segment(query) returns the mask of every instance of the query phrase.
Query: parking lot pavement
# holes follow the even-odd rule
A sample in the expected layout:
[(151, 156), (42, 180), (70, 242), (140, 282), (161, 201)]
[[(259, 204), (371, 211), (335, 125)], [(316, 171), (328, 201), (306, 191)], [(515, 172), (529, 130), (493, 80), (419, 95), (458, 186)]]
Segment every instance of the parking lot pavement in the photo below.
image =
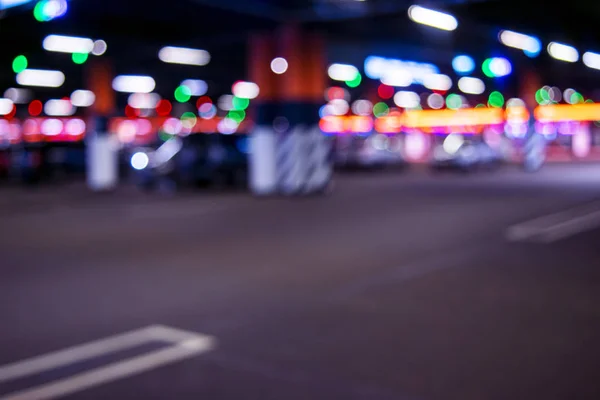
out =
[[(321, 198), (289, 199), (256, 199), (237, 194), (138, 197), (117, 193), (108, 200), (78, 200), (71, 209), (51, 208), (41, 213), (26, 207), (15, 213), (4, 213), (0, 291), (0, 398), (21, 389), (76, 386), (69, 399), (137, 398), (184, 399), (440, 399), (597, 399), (600, 395), (596, 374), (600, 361), (598, 301), (600, 297), (600, 253), (596, 244), (600, 233), (593, 225), (551, 243), (506, 240), (509, 227), (596, 201), (600, 192), (600, 167), (552, 166), (532, 175), (509, 169), (492, 174), (432, 176), (423, 171), (339, 176), (334, 194)], [(122, 352), (93, 356), (87, 365), (74, 362), (18, 381), (2, 382), (2, 368), (19, 361), (157, 325), (215, 338), (214, 348), (173, 362), (149, 364), (164, 347), (138, 348)], [(81, 385), (92, 377), (105, 376), (107, 371), (115, 376), (96, 385)]]

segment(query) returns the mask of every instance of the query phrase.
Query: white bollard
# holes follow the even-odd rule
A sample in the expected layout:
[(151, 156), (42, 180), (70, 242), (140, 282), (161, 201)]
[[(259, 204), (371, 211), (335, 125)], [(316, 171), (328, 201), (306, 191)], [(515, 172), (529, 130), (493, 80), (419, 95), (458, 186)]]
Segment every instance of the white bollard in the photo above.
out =
[(274, 194), (278, 191), (277, 170), (277, 134), (269, 127), (257, 127), (251, 136), (250, 141), (249, 168), (249, 185), (253, 194), (258, 195), (269, 195)]
[(87, 153), (86, 157), (87, 167), (87, 184), (90, 189), (94, 191), (108, 191), (113, 190), (117, 187), (118, 181), (118, 144), (115, 138), (111, 135), (104, 133), (95, 133), (86, 138)]

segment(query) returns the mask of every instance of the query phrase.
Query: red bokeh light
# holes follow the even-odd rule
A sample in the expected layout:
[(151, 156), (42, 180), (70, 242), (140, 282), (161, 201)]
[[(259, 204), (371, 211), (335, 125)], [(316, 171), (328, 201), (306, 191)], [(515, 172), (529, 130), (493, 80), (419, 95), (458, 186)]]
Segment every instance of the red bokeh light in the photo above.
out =
[(160, 116), (167, 116), (171, 113), (172, 109), (172, 105), (170, 101), (163, 99), (164, 100), (160, 100), (156, 108), (156, 113)]
[(131, 118), (135, 118), (139, 115), (139, 111), (136, 109), (128, 105), (125, 108), (125, 113), (126, 117)]
[(345, 99), (345, 93), (346, 93), (344, 89), (340, 87), (331, 87), (326, 91), (326, 96), (328, 101), (339, 99)]
[(5, 116), (6, 119), (11, 119), (15, 117), (17, 109), (16, 110), (16, 105), (13, 104), (13, 107), (11, 111), (7, 114)]
[(28, 107), (28, 111), (31, 116), (38, 116), (42, 113), (43, 107), (43, 106), (42, 102), (38, 100), (35, 100), (30, 103)]
[(381, 84), (378, 88), (378, 94), (380, 98), (385, 99), (389, 99), (393, 97), (394, 95), (394, 88), (390, 86), (383, 84)]
[(202, 104), (208, 103), (212, 104), (213, 103), (210, 97), (206, 96), (203, 96), (198, 99), (196, 104), (196, 108), (199, 109)]

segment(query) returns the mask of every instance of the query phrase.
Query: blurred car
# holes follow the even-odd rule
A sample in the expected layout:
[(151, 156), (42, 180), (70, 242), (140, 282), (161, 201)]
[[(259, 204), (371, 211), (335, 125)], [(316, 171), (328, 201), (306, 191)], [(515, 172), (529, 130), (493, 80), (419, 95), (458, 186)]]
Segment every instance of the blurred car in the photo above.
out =
[(467, 172), (479, 169), (494, 169), (500, 166), (503, 162), (503, 158), (501, 154), (493, 149), (486, 143), (478, 137), (473, 138), (460, 134), (454, 133), (445, 137), (441, 143), (436, 143), (433, 148), (433, 153), (430, 161), (430, 165), (433, 170), (453, 169)]
[(382, 168), (390, 166), (398, 166), (403, 167), (407, 165), (406, 161), (402, 155), (402, 142), (400, 138), (396, 136), (389, 136), (382, 134), (372, 134), (368, 136), (349, 135), (336, 137), (335, 144), (334, 159), (335, 165), (339, 168)]
[(183, 186), (189, 186), (224, 185), (234, 187), (246, 185), (248, 169), (248, 139), (246, 135), (216, 135), (192, 135), (182, 138), (176, 137), (147, 146), (134, 148), (130, 154), (130, 164), (133, 169), (136, 182), (139, 186), (145, 189), (163, 188), (172, 189)]

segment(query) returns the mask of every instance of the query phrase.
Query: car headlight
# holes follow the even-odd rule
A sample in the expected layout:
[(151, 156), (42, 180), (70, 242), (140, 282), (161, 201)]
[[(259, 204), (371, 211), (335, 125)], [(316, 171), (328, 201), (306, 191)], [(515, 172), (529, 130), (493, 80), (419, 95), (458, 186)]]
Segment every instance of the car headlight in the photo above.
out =
[(133, 154), (130, 161), (132, 167), (137, 170), (143, 170), (148, 167), (149, 163), (149, 156), (144, 152), (139, 151)]

